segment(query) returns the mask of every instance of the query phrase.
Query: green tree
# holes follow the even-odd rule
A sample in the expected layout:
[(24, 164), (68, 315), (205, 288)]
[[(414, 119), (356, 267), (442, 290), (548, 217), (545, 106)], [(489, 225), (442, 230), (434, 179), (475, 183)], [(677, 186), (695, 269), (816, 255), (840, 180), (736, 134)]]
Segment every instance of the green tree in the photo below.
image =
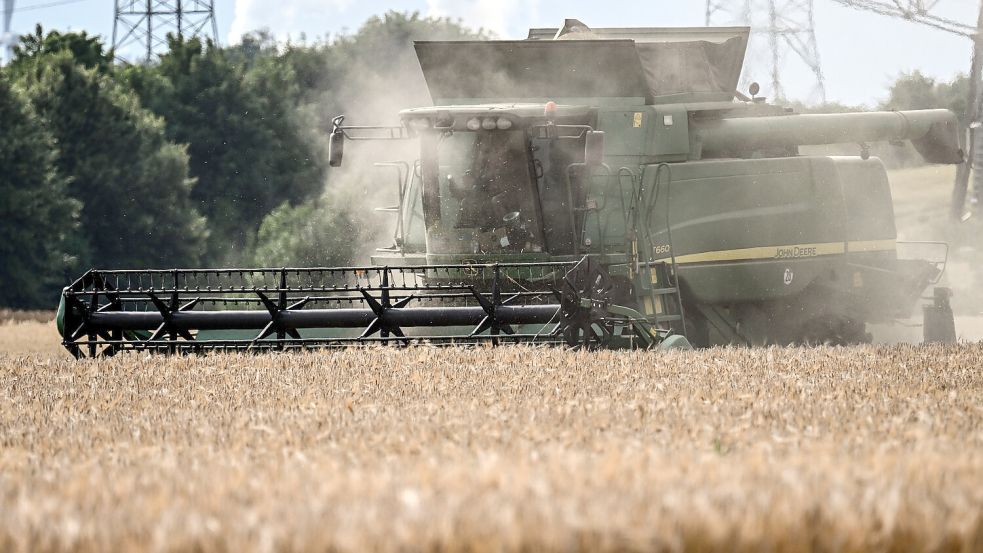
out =
[(24, 97), (13, 88), (6, 76), (0, 75), (0, 119), (4, 127), (0, 135), (0, 216), (0, 298), (0, 306), (19, 308), (50, 308), (55, 305), (58, 289), (65, 284), (65, 272), (72, 268), (71, 237), (76, 230), (79, 205), (67, 195), (66, 180), (56, 170), (56, 153), (54, 140), (43, 128)]
[(371, 17), (352, 35), (337, 37), (333, 42), (304, 46), (288, 46), (280, 56), (280, 63), (290, 66), (300, 87), (301, 103), (312, 103), (318, 106), (319, 123), (323, 129), (334, 115), (345, 113), (353, 120), (394, 123), (396, 114), (400, 109), (430, 104), (431, 99), (416, 57), (413, 42), (417, 40), (484, 40), (493, 36), (482, 29), (472, 30), (449, 18), (423, 17), (418, 13), (405, 13), (390, 11), (383, 15)]
[(135, 95), (96, 70), (83, 67), (67, 52), (38, 55), (21, 78), (34, 108), (56, 141), (59, 151), (56, 163), (60, 173), (72, 177), (68, 193), (82, 204), (80, 230), (90, 246), (82, 264), (115, 267), (161, 267), (197, 264), (206, 234), (205, 221), (196, 211), (189, 197), (193, 182), (188, 176), (188, 159), (183, 147), (167, 141), (163, 121), (141, 108)]
[(968, 78), (963, 74), (948, 82), (940, 82), (917, 71), (903, 74), (890, 86), (888, 99), (880, 106), (884, 109), (903, 110), (945, 108), (953, 111), (963, 124), (968, 124), (967, 98), (968, 94)]
[(75, 62), (87, 68), (95, 69), (102, 73), (108, 73), (112, 67), (112, 55), (104, 50), (104, 46), (100, 38), (87, 35), (86, 31), (78, 32), (61, 33), (57, 31), (51, 31), (45, 34), (41, 25), (37, 24), (34, 34), (20, 36), (19, 44), (14, 47), (15, 58), (11, 63), (11, 70), (15, 72), (24, 71), (37, 60), (49, 55), (67, 52)]
[(322, 188), (325, 163), (315, 141), (304, 132), (291, 100), (296, 86), (289, 68), (270, 63), (259, 64), (255, 71), (247, 73), (243, 65), (232, 62), (228, 51), (195, 39), (185, 41), (171, 37), (169, 50), (156, 66), (131, 69), (125, 77), (148, 107), (167, 121), (167, 133), (171, 139), (189, 146), (191, 175), (197, 180), (192, 196), (208, 219), (212, 233), (208, 259), (221, 264), (248, 259), (248, 250), (264, 217), (284, 201), (296, 204), (317, 195)]
[(259, 231), (254, 256), (254, 263), (259, 266), (272, 267), (295, 266), (345, 266), (353, 262), (360, 246), (360, 228), (352, 216), (345, 210), (318, 205), (309, 202), (295, 206), (284, 204), (273, 211), (264, 219)]

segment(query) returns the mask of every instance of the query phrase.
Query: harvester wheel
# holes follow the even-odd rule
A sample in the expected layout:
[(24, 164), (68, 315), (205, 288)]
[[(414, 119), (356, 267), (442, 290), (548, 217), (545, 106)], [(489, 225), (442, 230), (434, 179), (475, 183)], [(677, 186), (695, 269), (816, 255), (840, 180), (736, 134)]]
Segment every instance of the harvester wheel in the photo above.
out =
[(923, 338), (925, 343), (956, 343), (956, 336), (954, 318), (950, 300), (952, 294), (949, 288), (938, 287), (934, 289), (933, 303), (923, 306)]

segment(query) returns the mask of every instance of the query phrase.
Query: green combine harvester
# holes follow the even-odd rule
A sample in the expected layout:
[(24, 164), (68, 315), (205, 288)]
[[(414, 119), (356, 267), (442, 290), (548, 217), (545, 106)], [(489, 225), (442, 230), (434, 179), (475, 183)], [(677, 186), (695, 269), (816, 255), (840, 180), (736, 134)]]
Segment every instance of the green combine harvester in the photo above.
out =
[[(572, 19), (561, 29), (533, 29), (525, 41), (416, 42), (415, 48), (435, 106), (404, 110), (398, 127), (349, 126), (337, 116), (330, 138), (330, 165), (340, 167), (347, 140), (416, 140), (420, 148), (417, 162), (385, 164), (397, 171), (399, 204), (386, 209), (395, 217), (395, 239), (362, 267), (166, 270), (91, 270), (64, 290), (58, 320), (66, 348), (77, 357), (108, 355), (127, 350), (180, 353), (220, 350), (279, 350), (373, 343), (442, 344), (529, 342), (605, 348), (704, 347), (721, 344), (850, 344), (870, 341), (866, 325), (908, 318), (928, 288), (940, 279), (948, 253), (945, 243), (903, 243), (897, 240), (891, 193), (884, 164), (869, 155), (869, 143), (910, 141), (928, 163), (963, 163), (955, 115), (945, 110), (804, 115), (764, 101), (753, 84), (748, 97), (736, 91), (750, 32), (747, 28), (660, 28), (590, 29)], [(937, 288), (924, 306), (926, 340), (945, 341), (955, 339), (948, 289)], [(855, 144), (858, 156), (801, 156), (801, 145)]]

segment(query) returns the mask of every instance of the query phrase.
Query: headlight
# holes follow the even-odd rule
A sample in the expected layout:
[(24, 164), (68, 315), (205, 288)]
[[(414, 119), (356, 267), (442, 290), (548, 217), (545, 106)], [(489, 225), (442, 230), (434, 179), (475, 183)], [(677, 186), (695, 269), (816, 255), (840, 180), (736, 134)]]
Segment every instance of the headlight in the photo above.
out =
[(496, 119), (494, 118), (486, 118), (482, 120), (482, 125), (481, 125), (484, 130), (493, 130), (497, 128)]
[(482, 126), (481, 122), (477, 117), (473, 117), (467, 121), (466, 126), (468, 130), (475, 131), (479, 130)]
[(497, 128), (500, 130), (507, 130), (512, 128), (513, 124), (511, 120), (504, 117), (497, 120)]

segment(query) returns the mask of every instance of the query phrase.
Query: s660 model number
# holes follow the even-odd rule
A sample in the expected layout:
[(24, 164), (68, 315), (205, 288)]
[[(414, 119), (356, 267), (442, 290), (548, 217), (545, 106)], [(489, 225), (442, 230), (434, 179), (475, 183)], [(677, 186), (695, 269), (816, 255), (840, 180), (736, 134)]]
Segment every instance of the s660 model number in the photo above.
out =
[(656, 245), (653, 249), (655, 254), (669, 254), (671, 251), (671, 247), (667, 243), (663, 245)]

